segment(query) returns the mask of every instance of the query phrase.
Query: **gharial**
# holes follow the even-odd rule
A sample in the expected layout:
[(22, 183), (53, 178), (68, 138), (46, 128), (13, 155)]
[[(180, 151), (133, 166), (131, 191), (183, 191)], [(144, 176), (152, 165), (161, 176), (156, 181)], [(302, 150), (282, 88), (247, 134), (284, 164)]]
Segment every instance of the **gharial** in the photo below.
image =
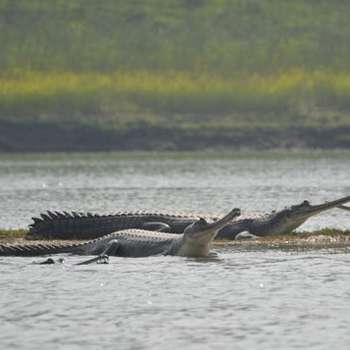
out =
[[(180, 233), (184, 232), (185, 228), (200, 218), (201, 215), (171, 212), (121, 212), (111, 215), (86, 214), (74, 212), (70, 213), (64, 212), (49, 212), (42, 214), (40, 218), (33, 218), (34, 222), (30, 226), (28, 238), (88, 239), (95, 238), (105, 235), (118, 230), (130, 229), (132, 228), (174, 233)], [(216, 239), (233, 239), (243, 232), (248, 232), (253, 235), (262, 236), (290, 233), (303, 224), (307, 219), (324, 211), (334, 208), (339, 208), (349, 210), (349, 207), (342, 205), (350, 201), (350, 195), (336, 200), (318, 205), (311, 205), (307, 200), (298, 205), (294, 205), (287, 208), (269, 213), (250, 215), (242, 215), (234, 219), (222, 228), (217, 234)], [(217, 221), (217, 217), (212, 215), (204, 215), (205, 219)]]
[(213, 240), (219, 230), (236, 217), (240, 215), (240, 209), (233, 209), (224, 217), (214, 222), (209, 223), (202, 218), (194, 222), (185, 229), (183, 234), (174, 234), (134, 229), (117, 231), (85, 243), (77, 244), (63, 243), (57, 244), (48, 242), (44, 244), (4, 244), (0, 245), (0, 256), (34, 256), (51, 254), (68, 253), (83, 255), (96, 255), (101, 257), (110, 256), (133, 257), (144, 257), (154, 255), (171, 255), (191, 257), (203, 257), (208, 255)]

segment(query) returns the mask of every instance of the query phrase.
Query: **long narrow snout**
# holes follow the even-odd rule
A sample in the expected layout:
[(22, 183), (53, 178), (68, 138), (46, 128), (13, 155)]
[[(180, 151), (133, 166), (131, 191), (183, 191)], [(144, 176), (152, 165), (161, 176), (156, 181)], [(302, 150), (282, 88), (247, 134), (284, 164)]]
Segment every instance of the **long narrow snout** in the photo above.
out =
[(236, 208), (235, 208), (232, 210), (226, 215), (222, 218), (212, 223), (208, 223), (207, 225), (207, 229), (210, 230), (217, 230), (225, 226), (226, 225), (236, 217), (240, 216), (241, 212), (240, 209)]
[(342, 206), (344, 204), (348, 202), (350, 202), (350, 196), (348, 196), (332, 201), (328, 202), (318, 205), (311, 205), (309, 210), (308, 208), (307, 213), (309, 214), (317, 214), (323, 211), (338, 207), (338, 206)]
[(207, 256), (209, 252), (211, 243), (217, 234), (220, 229), (231, 222), (234, 218), (240, 215), (240, 210), (235, 208), (222, 218), (212, 223), (207, 223), (203, 218), (188, 227), (185, 230), (182, 242), (180, 248), (177, 250), (176, 255), (183, 256), (200, 257)]
[(214, 239), (218, 231), (222, 228), (229, 224), (233, 219), (241, 214), (241, 213), (240, 209), (236, 208), (232, 210), (226, 215), (222, 218), (214, 222), (210, 223), (204, 223), (206, 224), (200, 226), (195, 230), (190, 233), (191, 238), (193, 238), (197, 239), (209, 237), (213, 239)]

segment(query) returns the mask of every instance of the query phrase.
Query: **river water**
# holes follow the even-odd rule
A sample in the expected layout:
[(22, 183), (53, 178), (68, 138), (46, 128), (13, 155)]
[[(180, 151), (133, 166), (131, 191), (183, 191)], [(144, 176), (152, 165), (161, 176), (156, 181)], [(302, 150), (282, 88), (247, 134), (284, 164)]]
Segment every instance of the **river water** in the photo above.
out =
[[(63, 265), (35, 265), (32, 258), (0, 258), (0, 349), (133, 349), (298, 349), (348, 349), (350, 340), (350, 257), (348, 249), (298, 250), (272, 250), (227, 246), (215, 249), (218, 257), (209, 259), (188, 259), (176, 257), (112, 258), (109, 265), (73, 266), (82, 258), (67, 256)], [(27, 227), (31, 217), (46, 209), (86, 211), (109, 213), (124, 209), (171, 209), (211, 212), (222, 215), (235, 206), (247, 211), (267, 211), (298, 203), (305, 199), (317, 203), (350, 194), (350, 154), (346, 152), (312, 153), (227, 154), (187, 154), (183, 155), (131, 154), (20, 155), (0, 157), (0, 228)], [(350, 229), (349, 211), (333, 210), (309, 220), (301, 229), (308, 230), (330, 227)]]

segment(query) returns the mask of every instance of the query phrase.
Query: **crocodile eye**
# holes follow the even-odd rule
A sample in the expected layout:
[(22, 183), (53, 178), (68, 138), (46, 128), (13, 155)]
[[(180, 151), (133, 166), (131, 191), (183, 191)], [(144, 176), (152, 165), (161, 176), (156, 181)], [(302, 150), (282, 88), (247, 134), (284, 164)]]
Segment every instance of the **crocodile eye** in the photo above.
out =
[(205, 219), (203, 218), (201, 218), (196, 222), (196, 226), (203, 227), (207, 225), (207, 223)]

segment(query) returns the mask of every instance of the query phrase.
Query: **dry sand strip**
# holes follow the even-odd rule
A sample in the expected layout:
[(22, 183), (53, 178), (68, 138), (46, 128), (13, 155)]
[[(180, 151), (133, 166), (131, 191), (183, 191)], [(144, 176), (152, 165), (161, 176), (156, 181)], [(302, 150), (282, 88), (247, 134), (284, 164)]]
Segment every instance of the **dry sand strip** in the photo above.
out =
[(262, 237), (252, 240), (215, 241), (214, 243), (216, 247), (223, 246), (238, 246), (248, 248), (265, 249), (298, 249), (303, 248), (308, 249), (308, 248), (312, 249), (335, 248), (350, 247), (350, 231), (345, 231), (333, 230), (331, 234), (327, 229), (327, 233), (317, 232), (305, 232), (297, 234)]
[[(225, 240), (214, 241), (214, 247), (227, 246), (239, 246), (249, 248), (286, 248), (317, 248), (350, 247), (350, 230), (345, 230), (323, 229), (323, 230), (311, 232), (303, 232), (286, 235), (279, 235), (263, 237), (252, 240), (235, 240), (229, 241)], [(41, 244), (49, 242), (57, 244), (78, 243), (86, 242), (86, 240), (79, 240), (75, 239), (69, 240), (31, 240), (24, 238), (27, 232), (24, 230), (0, 230), (0, 244)]]

